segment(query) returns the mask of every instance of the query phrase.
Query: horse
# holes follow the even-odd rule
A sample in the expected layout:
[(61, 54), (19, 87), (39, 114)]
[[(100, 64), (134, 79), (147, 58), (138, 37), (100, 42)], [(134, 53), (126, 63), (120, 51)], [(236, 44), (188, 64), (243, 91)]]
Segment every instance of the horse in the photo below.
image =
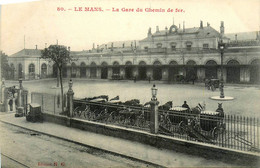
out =
[(173, 104), (172, 101), (170, 101), (166, 103), (165, 104), (158, 107), (159, 110), (163, 110), (167, 111), (171, 109)]

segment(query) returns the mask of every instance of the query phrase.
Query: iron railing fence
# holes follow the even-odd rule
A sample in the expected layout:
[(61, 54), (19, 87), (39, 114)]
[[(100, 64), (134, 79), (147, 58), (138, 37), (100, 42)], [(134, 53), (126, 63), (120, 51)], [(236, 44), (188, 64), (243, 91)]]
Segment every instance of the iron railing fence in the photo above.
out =
[(202, 142), (212, 144), (219, 146), (243, 151), (260, 152), (259, 137), (260, 139), (259, 128), (260, 126), (258, 118), (233, 115), (225, 115), (221, 116), (219, 113), (215, 112), (210, 113), (202, 111), (201, 113), (197, 114), (193, 114), (186, 111), (178, 112), (170, 110), (171, 111), (159, 111), (159, 125), (161, 133), (167, 133), (168, 135), (183, 139)]
[[(40, 105), (41, 107), (41, 111), (44, 113), (54, 114), (58, 114), (62, 112), (62, 104), (61, 95), (56, 95), (52, 94), (42, 93), (32, 92), (31, 95), (31, 103), (36, 103)], [(67, 103), (66, 100), (67, 98), (65, 93), (64, 96), (64, 102), (65, 108)]]
[[(159, 110), (158, 115), (159, 123), (159, 133), (177, 138), (211, 144), (222, 147), (244, 151), (256, 152), (260, 153), (259, 137), (260, 139), (259, 130), (259, 119), (257, 118), (232, 115), (222, 115), (217, 112), (211, 112), (211, 113), (203, 111), (197, 114), (192, 113), (187, 110), (185, 111), (177, 111), (172, 108), (172, 110)], [(151, 110), (149, 106), (145, 107), (139, 104), (135, 106), (128, 105), (118, 102), (97, 102), (75, 99), (73, 101), (74, 106), (73, 117), (87, 120), (97, 122), (141, 130), (149, 132), (150, 128), (150, 118)]]
[(133, 128), (146, 131), (149, 131), (150, 111), (150, 109), (146, 107), (140, 106), (138, 106), (124, 105), (119, 102), (93, 102), (84, 100), (80, 100), (74, 99), (73, 102), (74, 106), (73, 117), (78, 118), (85, 119), (91, 121), (109, 124), (119, 126), (130, 128)]

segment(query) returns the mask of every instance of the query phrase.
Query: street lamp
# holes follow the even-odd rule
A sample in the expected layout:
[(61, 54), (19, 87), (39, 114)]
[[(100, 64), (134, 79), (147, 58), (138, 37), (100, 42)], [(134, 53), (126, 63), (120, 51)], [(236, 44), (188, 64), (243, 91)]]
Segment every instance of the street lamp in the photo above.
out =
[(153, 87), (151, 89), (152, 95), (152, 99), (150, 100), (155, 101), (157, 100), (156, 96), (157, 94), (157, 90), (159, 89), (157, 89), (155, 84), (153, 84)]
[(223, 73), (223, 58), (225, 46), (226, 44), (224, 43), (222, 37), (221, 39), (218, 45), (219, 45), (219, 47), (221, 55), (221, 72), (220, 87), (220, 98), (224, 98), (225, 97), (224, 94), (224, 88)]

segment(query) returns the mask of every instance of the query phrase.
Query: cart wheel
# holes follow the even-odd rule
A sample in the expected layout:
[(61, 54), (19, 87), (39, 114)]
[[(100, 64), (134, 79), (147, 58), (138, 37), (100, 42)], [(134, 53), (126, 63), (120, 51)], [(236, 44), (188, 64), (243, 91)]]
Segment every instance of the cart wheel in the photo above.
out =
[(219, 131), (217, 127), (213, 127), (215, 128), (212, 130), (212, 137), (215, 139), (217, 139)]
[(185, 132), (185, 124), (182, 120), (178, 125), (178, 129), (180, 134), (184, 134)]

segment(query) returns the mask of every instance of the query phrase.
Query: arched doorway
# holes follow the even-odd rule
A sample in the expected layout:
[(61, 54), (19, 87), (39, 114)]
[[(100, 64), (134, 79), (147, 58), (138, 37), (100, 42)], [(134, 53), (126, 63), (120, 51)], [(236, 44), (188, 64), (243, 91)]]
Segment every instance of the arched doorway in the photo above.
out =
[(90, 70), (90, 78), (96, 78), (97, 76), (97, 72), (96, 63), (95, 62), (91, 62), (90, 67), (91, 65)]
[(132, 79), (133, 75), (132, 77), (132, 68), (133, 70), (132, 66), (132, 62), (131, 61), (127, 61), (126, 64), (125, 71), (125, 75), (126, 79)]
[(143, 61), (142, 60), (139, 64), (138, 71), (140, 81), (141, 80), (146, 80), (147, 76), (146, 75), (147, 70), (146, 65), (147, 64)]
[(254, 84), (260, 83), (260, 59), (256, 59), (252, 61), (250, 67), (250, 82), (252, 83), (256, 83)]
[(44, 62), (41, 66), (41, 78), (46, 78), (47, 74), (47, 66)]
[(162, 72), (161, 63), (159, 61), (155, 61), (153, 64), (153, 79), (156, 80), (161, 80), (162, 78)]
[(102, 65), (101, 70), (101, 79), (107, 79), (108, 77), (108, 66), (107, 68), (108, 64), (106, 62), (102, 62), (101, 67)]
[(171, 61), (169, 64), (169, 72), (168, 77), (169, 81), (176, 81), (177, 76), (179, 73), (179, 68), (177, 67), (178, 65), (179, 64), (175, 61)]
[(18, 66), (18, 78), (23, 78), (23, 70), (21, 62)]
[(205, 69), (205, 78), (208, 79), (212, 79), (210, 78), (216, 79), (217, 77), (217, 64), (214, 60), (210, 60), (206, 62)]
[(112, 71), (112, 75), (116, 75), (120, 76), (120, 69), (119, 64), (116, 60), (113, 64)]
[(35, 79), (35, 66), (32, 62), (30, 65), (29, 63), (29, 79)]
[(197, 79), (197, 73), (196, 62), (192, 60), (190, 60), (187, 62), (186, 71), (186, 81), (192, 81)]
[(57, 78), (58, 74), (58, 68), (56, 64), (54, 64), (53, 67), (53, 77), (56, 78)]
[(83, 61), (80, 65), (80, 78), (82, 78), (86, 77), (86, 65)]
[(71, 78), (76, 78), (77, 68), (75, 63), (73, 62), (71, 65)]
[(9, 78), (12, 79), (14, 79), (15, 72), (15, 68), (13, 62), (10, 66), (10, 74)]
[(236, 83), (240, 82), (240, 71), (239, 62), (235, 60), (231, 60), (226, 64), (228, 65), (227, 68), (227, 82), (230, 83)]

